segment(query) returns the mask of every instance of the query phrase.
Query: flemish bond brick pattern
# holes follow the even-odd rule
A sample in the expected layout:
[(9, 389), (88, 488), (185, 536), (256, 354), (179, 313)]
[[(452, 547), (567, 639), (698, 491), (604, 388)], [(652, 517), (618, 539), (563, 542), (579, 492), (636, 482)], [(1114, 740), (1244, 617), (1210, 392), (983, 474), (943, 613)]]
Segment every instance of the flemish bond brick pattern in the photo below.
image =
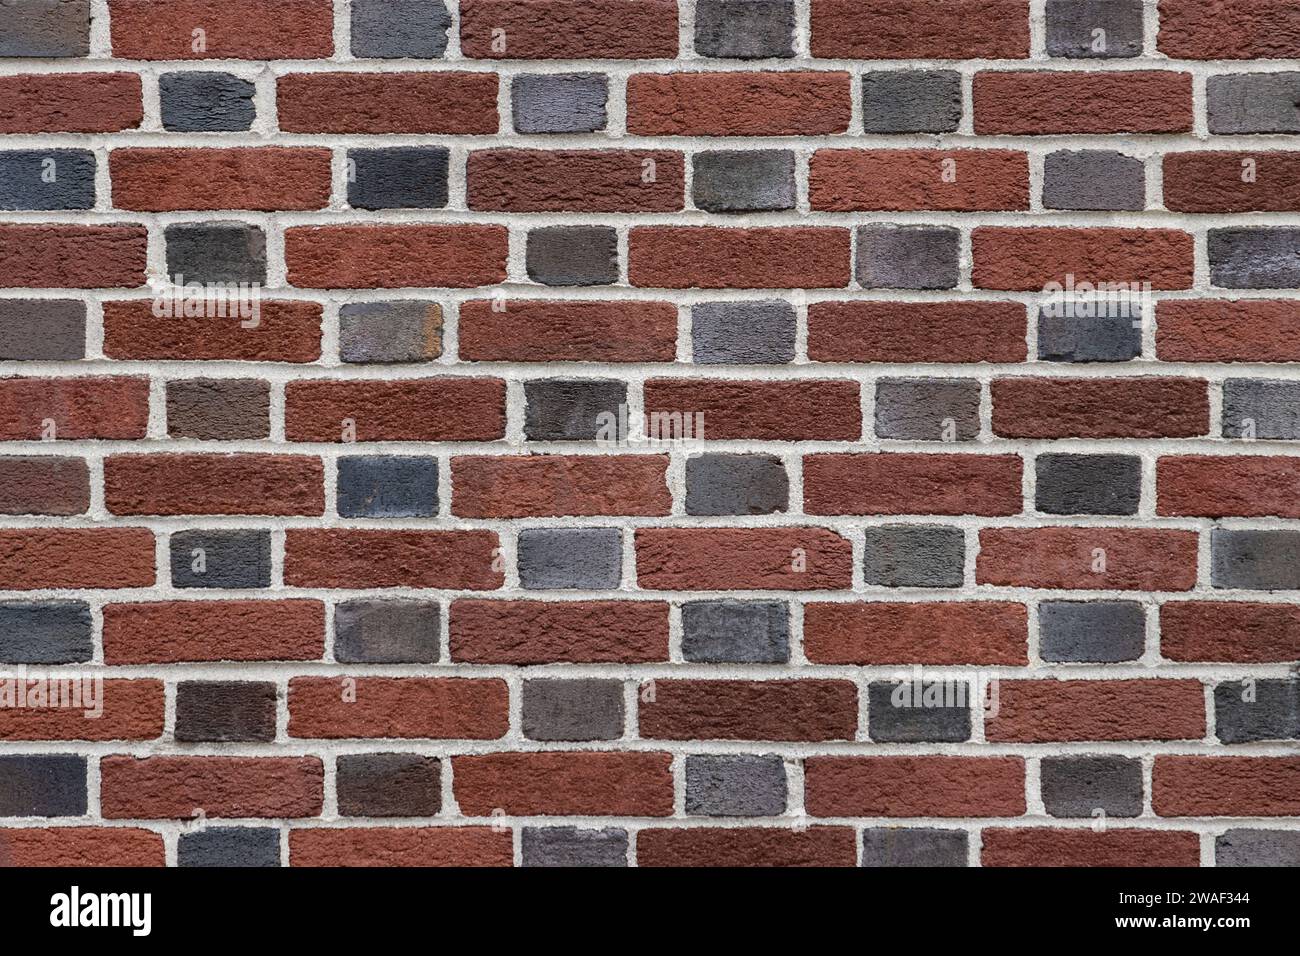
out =
[[(1300, 144), (1300, 6), (1270, 0), (6, 0), (0, 3), (0, 693), (0, 863), (207, 866), (731, 866), (1300, 865)], [(97, 714), (13, 696), (18, 667), (30, 677), (103, 681)]]

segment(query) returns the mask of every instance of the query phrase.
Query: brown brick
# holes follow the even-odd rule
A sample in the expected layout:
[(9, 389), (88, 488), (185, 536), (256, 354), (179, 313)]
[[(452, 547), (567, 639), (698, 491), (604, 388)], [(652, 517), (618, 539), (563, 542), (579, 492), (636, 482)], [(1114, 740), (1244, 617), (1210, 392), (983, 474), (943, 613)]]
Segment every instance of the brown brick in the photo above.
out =
[(1160, 610), (1160, 650), (1165, 658), (1177, 661), (1215, 661), (1249, 663), (1281, 663), (1300, 659), (1300, 605), (1255, 602), (1177, 601), (1163, 604)]
[(38, 456), (1, 456), (0, 461), (0, 514), (15, 515), (33, 514), (66, 516), (83, 514), (90, 505), (89, 470), (85, 459), (68, 457)]
[[(470, 209), (515, 212), (569, 211), (574, 212), (667, 212), (681, 210), (684, 202), (685, 163), (682, 152), (663, 150), (556, 150), (500, 148), (473, 151), (467, 165), (467, 201)], [(652, 164), (653, 177), (646, 180), (647, 163)]]
[(1165, 830), (1111, 829), (1100, 832), (1090, 829), (1058, 829), (1043, 827), (987, 828), (982, 833), (981, 862), (983, 866), (1063, 867), (1068, 866), (1104, 867), (1194, 867), (1200, 865), (1200, 839), (1197, 833)]
[(484, 827), (350, 828), (294, 828), (289, 833), (290, 865), (314, 867), (452, 867), (511, 866), (513, 862), (513, 835), (509, 830)]
[(844, 288), (850, 281), (850, 245), (848, 229), (828, 227), (768, 227), (739, 229), (705, 226), (641, 226), (632, 228), (629, 239), (629, 279), (633, 286), (668, 288)]
[(947, 0), (940, 6), (929, 0), (895, 0), (889, 3), (863, 3), (859, 0), (812, 0), (812, 54), (818, 58), (847, 59), (918, 59), (1023, 58), (1029, 55), (1029, 0)]
[[(981, 584), (1017, 587), (1104, 590), (1179, 591), (1193, 588), (1197, 573), (1197, 533), (1189, 531), (1145, 528), (1051, 527), (1046, 528), (991, 528), (980, 531), (980, 551), (977, 561), (977, 581)], [(1101, 557), (1104, 552), (1104, 570), (1093, 571)]]
[(1266, 517), (1300, 518), (1300, 456), (1163, 456), (1157, 463), (1157, 512), (1162, 515)]
[(1057, 379), (1020, 377), (995, 379), (991, 386), (993, 406), (992, 425), (996, 435), (1019, 438), (1134, 438), (1193, 437), (1206, 435), (1210, 426), (1207, 383), (1202, 379), (1145, 377)]
[(11, 134), (115, 132), (137, 128), (143, 119), (142, 83), (137, 73), (98, 73), (80, 72), (64, 74), (34, 74), (0, 77), (0, 133)]
[(666, 479), (667, 455), (526, 455), (522, 456), (459, 456), (452, 459), (453, 515), (472, 518), (509, 517), (628, 515), (646, 516), (667, 515), (672, 507)]
[(155, 581), (155, 545), (153, 532), (142, 528), (30, 528), (0, 530), (0, 589), (21, 590), (69, 588), (123, 588), (152, 586)]
[(1127, 133), (1176, 133), (1192, 131), (1192, 76), (1187, 73), (1157, 70), (1088, 72), (1074, 71), (984, 71), (975, 75), (973, 87), (974, 124), (977, 135), (1013, 135)]
[(161, 756), (139, 759), (127, 756), (109, 756), (100, 761), (102, 810), (105, 819), (189, 819), (200, 809), (207, 818), (269, 817), (274, 818), (319, 816), (323, 799), (323, 768), (319, 757), (284, 757), (280, 758)]
[(1018, 455), (983, 455), (908, 453), (814, 454), (804, 457), (804, 489), (805, 511), (810, 514), (874, 514), (1015, 515), (1023, 510), (1021, 481), (1022, 461)]
[(997, 712), (985, 716), (985, 738), (992, 742), (1059, 742), (1063, 741), (1178, 740), (1203, 738), (1206, 728), (1204, 686), (1200, 680), (1003, 680), (998, 683)]
[(656, 601), (574, 601), (552, 602), (522, 600), (510, 601), (462, 599), (452, 602), (450, 620), (451, 658), (457, 662), (497, 664), (590, 663), (637, 663), (666, 661), (668, 657), (668, 604)]
[(804, 610), (804, 651), (810, 661), (820, 664), (1027, 665), (1028, 620), (1026, 608), (1021, 604), (989, 601), (924, 603), (857, 602), (851, 603), (806, 603)]
[[(330, 0), (110, 0), (110, 21), (114, 56), (123, 59), (167, 60), (208, 59), (325, 59), (333, 54), (333, 8)], [(204, 49), (195, 49), (193, 30), (204, 30)]]
[(872, 817), (1017, 817), (1025, 812), (1025, 766), (1021, 757), (894, 756), (824, 756), (805, 759), (805, 806), (813, 817), (865, 816)]
[(475, 300), (463, 303), (460, 310), (459, 343), (460, 358), (470, 361), (572, 362), (672, 362), (676, 355), (677, 307), (669, 302), (639, 301)]
[(321, 515), (324, 509), (323, 468), (319, 457), (261, 454), (189, 454), (110, 455), (104, 462), (105, 504), (114, 515), (252, 514), (263, 515)]
[(349, 738), (494, 739), (504, 736), (509, 728), (509, 693), (505, 681), (498, 679), (347, 677), (297, 677), (289, 682), (289, 736), (300, 738), (345, 739)]
[(782, 528), (641, 528), (635, 534), (637, 578), (641, 588), (660, 590), (740, 590), (761, 589), (790, 590), (846, 590), (851, 584), (851, 546), (845, 538), (824, 528)]
[(300, 528), (286, 531), (284, 579), (289, 586), (319, 588), (373, 588), (400, 587), (484, 590), (499, 588), (503, 582), (502, 572), (493, 569), (498, 543), (496, 532), (469, 530), (391, 530)]
[(499, 79), (494, 73), (441, 71), (437, 72), (379, 73), (319, 72), (281, 76), (277, 85), (277, 105), (280, 129), (285, 132), (354, 134), (373, 133), (444, 134), (490, 134), (498, 132), (497, 100)]
[(231, 440), (243, 438), (266, 438), (269, 434), (269, 385), (266, 381), (247, 379), (181, 379), (168, 382), (166, 388), (166, 412), (168, 435), (174, 438), (192, 438), (204, 440)]
[(638, 831), (637, 839), (637, 866), (662, 867), (850, 867), (856, 864), (856, 834), (852, 828), (818, 826), (795, 830), (772, 827), (706, 828), (653, 828)]
[(905, 149), (856, 150), (824, 149), (814, 152), (810, 163), (809, 198), (812, 209), (833, 212), (886, 210), (891, 211), (936, 210), (968, 211), (1029, 209), (1029, 171), (1027, 154), (1021, 151), (969, 149), (955, 150)]
[(109, 225), (8, 225), (0, 225), (0, 260), (5, 266), (0, 272), (0, 288), (131, 288), (141, 286), (145, 280), (147, 230), (143, 226), (119, 224)]
[(1163, 300), (1156, 304), (1156, 350), (1159, 360), (1175, 362), (1300, 362), (1300, 300), (1211, 300)]
[(1153, 289), (1189, 289), (1193, 276), (1193, 239), (1188, 233), (1170, 229), (1022, 227), (977, 227), (972, 231), (973, 283), (978, 288), (1018, 291), (1041, 291), (1051, 283), (1065, 285), (1070, 274), (1076, 283), (1149, 283)]
[(814, 361), (839, 362), (946, 363), (992, 362), (1013, 364), (1026, 358), (1026, 310), (1022, 304), (1011, 302), (901, 302), (855, 301), (810, 303), (808, 313), (808, 356)]
[(0, 867), (165, 867), (165, 846), (161, 835), (146, 829), (122, 827), (57, 827), (44, 829), (0, 828)]
[[(135, 740), (156, 740), (162, 736), (164, 727), (164, 689), (162, 681), (150, 679), (106, 679), (102, 685), (102, 694), (96, 702), (99, 707), (0, 707), (0, 739), (17, 741), (32, 740), (120, 741)], [(98, 716), (89, 716), (93, 711), (103, 708)]]
[[(644, 406), (648, 416), (647, 434), (655, 435), (655, 415), (663, 416), (657, 432), (663, 438), (745, 439), (797, 441), (804, 440), (859, 440), (862, 430), (858, 382), (849, 380), (749, 381), (712, 379), (663, 378), (646, 380), (644, 387)], [(702, 415), (703, 432), (693, 430), (689, 436), (681, 434), (687, 423), (699, 423)], [(676, 427), (680, 416), (682, 430)]]
[(104, 352), (109, 358), (128, 360), (215, 360), (283, 362), (313, 362), (320, 358), (322, 306), (310, 302), (268, 301), (260, 303), (258, 317), (194, 318), (154, 315), (153, 300), (104, 302)]
[(103, 616), (104, 661), (109, 665), (217, 661), (320, 660), (324, 653), (325, 606), (318, 600), (295, 599), (278, 601), (260, 600), (170, 601), (105, 605)]
[(627, 85), (627, 132), (647, 136), (812, 136), (846, 132), (851, 114), (850, 75), (844, 72), (782, 71), (758, 72), (644, 73), (629, 77)]
[(559, 815), (670, 816), (673, 811), (673, 783), (669, 753), (565, 752), (501, 753), (459, 757), (452, 758), (455, 798), (463, 814), (473, 817), (486, 817), (498, 810), (508, 815)]
[(285, 434), (289, 441), (326, 442), (362, 441), (487, 441), (503, 437), (505, 426), (505, 382), (492, 378), (444, 377), (436, 378), (388, 380), (332, 380), (288, 382), (285, 391)]
[(643, 692), (640, 707), (639, 725), (641, 736), (650, 739), (687, 740), (740, 740), (821, 741), (853, 739), (858, 721), (857, 687), (851, 681), (810, 679), (749, 681), (735, 680), (653, 680), (653, 693)]
[(1166, 817), (1185, 816), (1291, 817), (1300, 814), (1300, 757), (1198, 756), (1159, 755), (1155, 759), (1152, 780), (1152, 806), (1157, 815)]

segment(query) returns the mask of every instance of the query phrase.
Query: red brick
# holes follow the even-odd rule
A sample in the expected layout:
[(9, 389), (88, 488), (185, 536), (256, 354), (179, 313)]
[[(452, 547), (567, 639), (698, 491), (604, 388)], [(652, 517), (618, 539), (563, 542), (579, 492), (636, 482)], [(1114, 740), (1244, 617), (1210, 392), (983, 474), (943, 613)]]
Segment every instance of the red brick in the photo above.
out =
[(324, 508), (323, 467), (319, 458), (287, 455), (182, 453), (178, 454), (116, 455), (104, 459), (105, 504), (111, 513), (122, 515), (250, 514), (259, 515), (322, 515)]
[(637, 578), (642, 588), (656, 590), (843, 590), (851, 585), (851, 547), (849, 541), (828, 529), (808, 527), (778, 528), (641, 528), (635, 534)]
[(503, 753), (452, 757), (455, 798), (463, 815), (483, 818), (497, 811), (513, 816), (557, 815), (670, 816), (673, 811), (673, 784), (670, 754), (647, 752), (548, 752), (540, 753)]
[(350, 677), (297, 677), (289, 681), (289, 736), (300, 738), (341, 739), (355, 738), (414, 739), (497, 739), (509, 730), (509, 693), (505, 681), (497, 679)]
[(256, 320), (233, 315), (227, 318), (154, 315), (154, 301), (145, 299), (104, 303), (104, 353), (108, 358), (128, 360), (313, 362), (320, 358), (322, 306), (318, 303), (289, 301), (261, 301), (255, 327), (244, 327)]
[(1300, 9), (1290, 0), (1159, 0), (1160, 29), (1158, 47), (1161, 53), (1172, 58), (1197, 59), (1252, 59), (1300, 57)]
[[(663, 150), (556, 150), (499, 148), (473, 151), (467, 163), (467, 200), (469, 209), (517, 212), (571, 211), (576, 212), (669, 212), (684, 208), (685, 163), (682, 152)], [(653, 169), (653, 178), (646, 180), (647, 169)]]
[(0, 77), (0, 133), (8, 134), (117, 132), (138, 127), (143, 118), (142, 81), (137, 73), (81, 73), (63, 74), (32, 74)]
[(0, 288), (132, 288), (141, 286), (145, 280), (147, 230), (143, 226), (123, 224), (105, 225), (30, 225), (0, 224)]
[[(327, 58), (333, 54), (333, 8), (330, 0), (110, 0), (113, 55), (120, 59), (169, 60), (234, 59), (258, 60)], [(204, 30), (204, 50), (195, 50), (194, 30)]]
[(280, 129), (285, 132), (326, 133), (492, 134), (498, 132), (498, 77), (490, 72), (444, 72), (378, 73), (328, 72), (284, 75), (278, 79), (277, 104)]
[(1170, 229), (1020, 227), (977, 227), (972, 231), (973, 270), (972, 279), (975, 287), (1015, 291), (1042, 291), (1051, 283), (1067, 285), (1067, 276), (1074, 276), (1074, 283), (1149, 283), (1153, 289), (1189, 289), (1193, 276), (1193, 239), (1188, 233)]
[(1156, 304), (1156, 351), (1159, 359), (1174, 362), (1300, 362), (1300, 300), (1244, 300), (1163, 300)]
[(808, 355), (812, 361), (918, 363), (1020, 362), (1026, 358), (1026, 310), (1022, 304), (1013, 302), (906, 302), (852, 301), (810, 303), (808, 310)]
[[(770, 381), (667, 378), (646, 380), (644, 387), (647, 434), (668, 438), (723, 439), (857, 441), (862, 435), (859, 384), (851, 380), (826, 380)], [(689, 422), (693, 430), (689, 436), (682, 433)], [(702, 432), (694, 428), (702, 416)]]
[(737, 740), (822, 741), (854, 739), (858, 721), (857, 685), (846, 680), (655, 680), (652, 692), (643, 685), (639, 719), (640, 736), (649, 739), (686, 740)]
[(1023, 438), (1131, 438), (1194, 437), (1206, 435), (1210, 426), (1207, 383), (1202, 379), (1145, 377), (1057, 379), (1020, 377), (996, 379), (991, 383), (993, 432), (999, 436)]
[(1008, 134), (1013, 135), (1125, 133), (1191, 133), (1193, 119), (1191, 74), (1163, 70), (1090, 72), (1041, 70), (1037, 71), (980, 71), (973, 80), (974, 129), (978, 135)]
[(289, 866), (318, 867), (475, 867), (487, 866), (508, 867), (513, 865), (513, 835), (510, 830), (484, 827), (436, 827), (350, 828), (294, 828), (289, 833)]
[(136, 439), (145, 437), (148, 421), (149, 383), (147, 378), (108, 377), (0, 378), (0, 440), (17, 440)]
[(1023, 742), (1034, 743), (1080, 741), (1177, 740), (1204, 738), (1206, 728), (1204, 686), (1199, 680), (1001, 680), (997, 686), (997, 711), (985, 717), (985, 737), (990, 742)]
[(1159, 459), (1157, 469), (1157, 512), (1162, 515), (1185, 515), (1211, 517), (1235, 516), (1300, 518), (1300, 457), (1268, 456), (1166, 456)]
[(505, 383), (494, 378), (443, 377), (422, 379), (297, 381), (288, 383), (285, 390), (285, 434), (289, 441), (330, 442), (359, 441), (484, 441), (502, 438), (505, 430)]
[(1006, 817), (1022, 815), (1026, 811), (1024, 759), (1017, 757), (898, 756), (824, 756), (805, 759), (805, 805), (809, 814), (815, 817), (865, 816), (872, 817)]
[(866, 150), (824, 149), (814, 152), (810, 163), (809, 198), (812, 209), (834, 212), (940, 210), (967, 211), (996, 210), (1027, 210), (1029, 206), (1029, 175), (1027, 154), (1021, 151), (982, 149), (946, 150), (918, 149), (888, 149)]
[(1207, 661), (1245, 663), (1275, 663), (1290, 662), (1300, 658), (1300, 607), (1295, 605), (1228, 601), (1179, 601), (1162, 604), (1160, 611), (1160, 650), (1165, 658), (1178, 661)]
[[(1016, 587), (1100, 590), (1179, 591), (1193, 588), (1197, 573), (1197, 536), (1196, 532), (1164, 529), (1051, 527), (1026, 529), (1010, 528), (983, 529), (980, 533), (980, 551), (977, 562), (977, 582), (983, 584)], [(1093, 571), (1098, 550), (1104, 552), (1105, 571)]]
[(181, 210), (316, 210), (328, 206), (331, 187), (331, 152), (325, 149), (246, 148), (220, 149), (123, 148), (110, 153), (113, 205), (120, 209), (154, 212)]
[(813, 0), (811, 26), (812, 53), (815, 57), (838, 59), (925, 59), (1024, 58), (1029, 55), (1029, 0), (946, 0), (940, 5), (931, 0), (895, 0), (867, 3), (857, 0)]
[(676, 358), (677, 308), (673, 303), (648, 301), (473, 300), (461, 304), (459, 318), (459, 357), (468, 361), (577, 362), (621, 363), (626, 362), (671, 362)]
[(200, 809), (207, 818), (290, 818), (318, 816), (322, 808), (324, 771), (319, 757), (260, 758), (201, 756), (158, 756), (139, 759), (127, 756), (109, 756), (100, 761), (102, 813), (106, 819), (191, 819)]
[[(1300, 212), (1300, 152), (1286, 151), (1236, 152), (1218, 151), (1167, 153), (1163, 161), (1163, 192), (1165, 207), (1172, 211), (1197, 213), (1264, 212)], [(1243, 160), (1253, 160), (1254, 181), (1243, 181)]]
[(462, 598), (451, 603), (449, 631), (452, 661), (483, 664), (628, 663), (665, 662), (668, 658), (668, 604), (656, 601), (593, 600), (547, 602), (528, 600), (500, 601)]
[(488, 590), (501, 587), (504, 575), (493, 567), (499, 542), (496, 532), (473, 530), (383, 530), (300, 528), (286, 531), (284, 580), (289, 586), (323, 588), (377, 588), (396, 587)]
[(219, 661), (319, 660), (324, 654), (324, 606), (319, 600), (247, 600), (170, 601), (105, 605), (103, 613), (104, 662), (111, 665)]
[(632, 228), (629, 239), (629, 279), (635, 286), (669, 288), (843, 288), (850, 280), (850, 246), (848, 229), (824, 227), (769, 227), (749, 228), (648, 226)]
[(911, 453), (814, 454), (804, 457), (804, 507), (807, 514), (922, 514), (1007, 516), (1023, 511), (1022, 460), (1019, 455), (990, 455)]
[(1016, 666), (1027, 664), (1027, 610), (1022, 604), (990, 601), (972, 602), (948, 602), (809, 603), (804, 606), (804, 651), (809, 661), (820, 664), (884, 665), (889, 664), (958, 665), (967, 664)]
[(165, 867), (165, 846), (161, 835), (147, 829), (120, 827), (56, 827), (43, 829), (0, 828), (0, 867)]
[(1156, 814), (1167, 817), (1184, 816), (1289, 817), (1300, 815), (1300, 757), (1265, 757), (1231, 756), (1209, 757), (1160, 755), (1155, 758), (1152, 780), (1152, 805)]
[(672, 58), (678, 53), (678, 13), (676, 0), (531, 0), (526, 5), (513, 0), (461, 0), (461, 49), (467, 57), (489, 59), (629, 59)]
[(152, 586), (155, 581), (155, 545), (153, 532), (142, 528), (29, 528), (0, 530), (0, 589), (19, 590), (72, 588), (123, 588)]
[(795, 830), (772, 827), (727, 827), (652, 828), (639, 831), (636, 837), (637, 865), (643, 867), (851, 867), (856, 865), (856, 834), (852, 828), (818, 826)]
[(459, 456), (452, 459), (453, 514), (469, 518), (618, 515), (653, 516), (668, 515), (672, 505), (666, 477), (668, 459), (667, 455), (518, 455), (514, 456)]
[(644, 73), (630, 76), (627, 83), (627, 127), (630, 134), (652, 136), (812, 136), (846, 132), (851, 116), (850, 75), (845, 72), (785, 71), (751, 72), (698, 72)]
[[(0, 708), (0, 740), (70, 740), (87, 741), (154, 740), (162, 736), (164, 725), (164, 686), (161, 680), (143, 679), (131, 680), (107, 679), (102, 682), (102, 693), (94, 703), (98, 706), (85, 706), (88, 702), (81, 696), (79, 706), (12, 707)], [(99, 716), (87, 716), (102, 707)], [(73, 681), (81, 681), (84, 677), (74, 674)], [(64, 693), (70, 695), (74, 692), (69, 688)], [(66, 695), (63, 700), (77, 700)]]
[(1060, 867), (1066, 866), (1089, 867), (1194, 867), (1200, 865), (1200, 837), (1194, 832), (1161, 830), (1109, 829), (1099, 832), (1089, 828), (1058, 829), (1043, 827), (985, 829), (982, 834), (981, 864), (985, 866)]
[(82, 514), (88, 509), (90, 494), (89, 470), (85, 459), (47, 456), (2, 456), (0, 460), (0, 514), (38, 514), (68, 516)]
[(291, 227), (285, 231), (285, 252), (289, 283), (301, 288), (341, 289), (360, 288), (459, 288), (489, 285), (506, 280), (507, 228), (496, 225), (345, 225)]

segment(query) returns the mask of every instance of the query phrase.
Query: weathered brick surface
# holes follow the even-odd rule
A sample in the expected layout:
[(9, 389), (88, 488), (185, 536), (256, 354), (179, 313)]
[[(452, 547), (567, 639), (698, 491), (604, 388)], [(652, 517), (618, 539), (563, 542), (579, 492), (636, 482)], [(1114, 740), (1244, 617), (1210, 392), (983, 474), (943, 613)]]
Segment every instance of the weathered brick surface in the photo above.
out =
[(0, 665), (103, 676), (102, 714), (0, 698), (0, 864), (238, 866), (964, 866), (1295, 865), (1300, 859), (1300, 696), (1300, 302), (1300, 7), (1282, 0), (0, 0), (0, 206)]

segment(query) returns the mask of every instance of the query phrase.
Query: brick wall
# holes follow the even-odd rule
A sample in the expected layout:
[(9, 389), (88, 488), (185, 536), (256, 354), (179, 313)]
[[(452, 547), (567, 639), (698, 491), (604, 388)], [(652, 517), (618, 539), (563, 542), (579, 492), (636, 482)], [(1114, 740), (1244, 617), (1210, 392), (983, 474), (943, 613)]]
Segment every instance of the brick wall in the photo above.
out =
[[(1300, 152), (1300, 6), (1280, 0), (3, 0), (0, 19), (0, 662), (6, 674), (101, 688), (96, 715), (31, 700), (0, 705), (0, 862), (140, 864), (1173, 864), (1300, 863), (1300, 466)], [(175, 277), (247, 296), (232, 315), (165, 285)], [(1084, 284), (1129, 283), (1122, 301), (1089, 301)], [(679, 429), (665, 442), (639, 434), (645, 415)]]

